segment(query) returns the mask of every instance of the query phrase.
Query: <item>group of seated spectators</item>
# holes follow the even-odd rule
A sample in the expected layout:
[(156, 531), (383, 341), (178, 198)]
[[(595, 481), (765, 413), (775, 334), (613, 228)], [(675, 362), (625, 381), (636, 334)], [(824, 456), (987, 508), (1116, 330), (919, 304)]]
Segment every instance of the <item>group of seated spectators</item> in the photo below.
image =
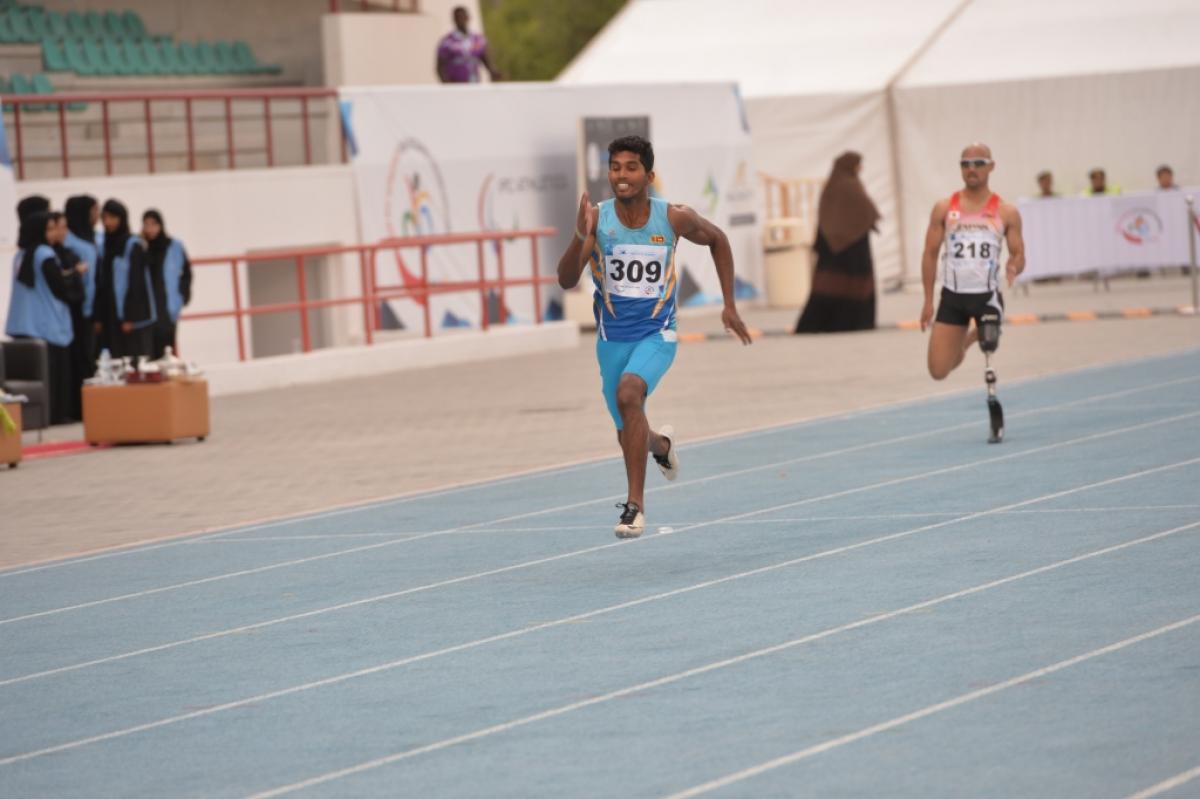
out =
[[(1103, 168), (1097, 167), (1089, 171), (1088, 175), (1089, 185), (1081, 192), (1081, 196), (1090, 196), (1120, 194), (1122, 190), (1118, 184), (1109, 183), (1106, 172)], [(1045, 169), (1036, 176), (1039, 192), (1038, 197), (1045, 198), (1052, 198), (1061, 196), (1054, 190), (1054, 180), (1052, 172)], [(1169, 165), (1163, 164), (1156, 169), (1156, 181), (1158, 190), (1175, 190), (1179, 188), (1174, 179), (1174, 171)]]
[(68, 197), (63, 210), (52, 210), (47, 197), (27, 196), (16, 205), (20, 228), (5, 334), (13, 338), (44, 339), (49, 353), (50, 424), (59, 424), (81, 419), (81, 383), (93, 374), (98, 354), (105, 349), (114, 357), (161, 359), (167, 347), (176, 348), (176, 327), (181, 310), (190, 300), (191, 266), (183, 243), (168, 236), (161, 213), (152, 209), (143, 214), (140, 235), (131, 230), (127, 206), (112, 198), (102, 205), (90, 194)]

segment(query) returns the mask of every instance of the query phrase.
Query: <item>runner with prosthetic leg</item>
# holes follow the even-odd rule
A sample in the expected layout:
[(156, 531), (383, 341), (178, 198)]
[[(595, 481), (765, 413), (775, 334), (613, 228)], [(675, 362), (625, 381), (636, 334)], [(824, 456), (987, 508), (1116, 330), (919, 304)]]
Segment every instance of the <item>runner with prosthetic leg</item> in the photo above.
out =
[[(996, 374), (991, 365), (991, 355), (998, 349), (1004, 306), (1000, 288), (1000, 257), (1002, 246), (1007, 245), (1006, 279), (1010, 286), (1026, 265), (1019, 211), (989, 190), (988, 181), (995, 165), (987, 145), (973, 144), (963, 150), (960, 163), (965, 188), (933, 206), (922, 261), (922, 276), (925, 300), (920, 319), (922, 332), (933, 322), (928, 351), (928, 369), (934, 380), (942, 380), (961, 364), (970, 346), (977, 342), (985, 356), (985, 379), (991, 431), (988, 443), (1000, 443), (1004, 434), (1003, 410), (996, 395)], [(933, 294), (938, 268), (941, 253), (941, 300), (934, 320)]]

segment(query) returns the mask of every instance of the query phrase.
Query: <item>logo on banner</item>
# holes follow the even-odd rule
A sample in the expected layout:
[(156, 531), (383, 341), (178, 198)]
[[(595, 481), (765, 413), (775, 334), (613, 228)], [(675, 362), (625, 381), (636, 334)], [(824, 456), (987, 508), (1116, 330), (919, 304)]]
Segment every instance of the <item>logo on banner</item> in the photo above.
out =
[[(387, 235), (391, 238), (447, 232), (449, 228), (449, 200), (440, 168), (425, 146), (415, 139), (404, 139), (397, 143), (390, 161), (386, 180), (383, 213)], [(400, 250), (393, 251), (402, 284), (406, 289), (421, 285), (421, 278), (406, 263)], [(412, 297), (416, 303), (426, 304), (427, 296)]]
[(1163, 231), (1163, 224), (1161, 219), (1153, 210), (1139, 207), (1129, 210), (1120, 216), (1117, 222), (1117, 231), (1129, 242), (1136, 245), (1142, 245), (1158, 241)]
[[(477, 217), (481, 230), (490, 231), (519, 230), (522, 210), (537, 216), (543, 204), (542, 195), (560, 193), (565, 196), (571, 189), (571, 181), (565, 173), (555, 172), (536, 175), (497, 175), (493, 173), (486, 176), (479, 189), (477, 205)], [(499, 242), (495, 242), (494, 248), (499, 248)]]

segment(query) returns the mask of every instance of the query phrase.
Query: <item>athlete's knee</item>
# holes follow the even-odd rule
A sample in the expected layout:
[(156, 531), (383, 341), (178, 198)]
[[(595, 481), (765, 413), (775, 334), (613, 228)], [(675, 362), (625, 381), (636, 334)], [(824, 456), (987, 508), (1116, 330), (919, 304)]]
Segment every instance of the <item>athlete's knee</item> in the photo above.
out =
[(1001, 327), (1001, 318), (999, 313), (990, 311), (979, 317), (977, 324), (980, 349), (986, 353), (996, 352), (999, 343)]
[(618, 409), (623, 416), (641, 409), (644, 402), (646, 391), (646, 384), (639, 376), (626, 374), (622, 377), (618, 385), (616, 396)]
[(928, 370), (930, 375), (934, 380), (939, 381), (944, 380), (951, 373), (952, 368), (940, 363), (935, 363), (931, 361), (928, 365)]

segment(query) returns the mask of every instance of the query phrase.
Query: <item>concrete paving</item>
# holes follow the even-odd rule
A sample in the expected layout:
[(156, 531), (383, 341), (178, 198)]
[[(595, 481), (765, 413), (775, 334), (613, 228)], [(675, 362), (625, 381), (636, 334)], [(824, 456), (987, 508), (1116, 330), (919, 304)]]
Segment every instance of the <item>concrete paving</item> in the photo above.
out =
[[(617, 456), (615, 437), (601, 398), (591, 335), (575, 350), (365, 377), (334, 383), (214, 399), (211, 437), (205, 443), (120, 447), (27, 462), (0, 475), (0, 568), (135, 542), (304, 512), (582, 460)], [(940, 384), (925, 374), (925, 336), (913, 331), (888, 330), (849, 334), (766, 338), (744, 348), (731, 340), (686, 344), (649, 406), (651, 424), (674, 423), (681, 445), (699, 438), (961, 390), (979, 389), (983, 436), (982, 358), (974, 353), (962, 369)], [(1008, 328), (997, 361), (1002, 390), (1007, 381), (1200, 346), (1200, 317), (1175, 317), (1047, 324)], [(1010, 291), (1009, 311), (1037, 313), (1133, 307), (1173, 307), (1189, 303), (1189, 282), (1177, 277), (1115, 281), (1106, 293), (1081, 282), (1034, 287), (1029, 295)], [(916, 318), (921, 296), (912, 290), (880, 297), (880, 322)], [(747, 321), (764, 330), (784, 330), (793, 324), (798, 309), (746, 309)], [(685, 312), (681, 330), (721, 330), (715, 312)], [(614, 459), (611, 479), (596, 490), (615, 494), (623, 488), (623, 469)], [(47, 440), (79, 439), (78, 425), (54, 429)]]

